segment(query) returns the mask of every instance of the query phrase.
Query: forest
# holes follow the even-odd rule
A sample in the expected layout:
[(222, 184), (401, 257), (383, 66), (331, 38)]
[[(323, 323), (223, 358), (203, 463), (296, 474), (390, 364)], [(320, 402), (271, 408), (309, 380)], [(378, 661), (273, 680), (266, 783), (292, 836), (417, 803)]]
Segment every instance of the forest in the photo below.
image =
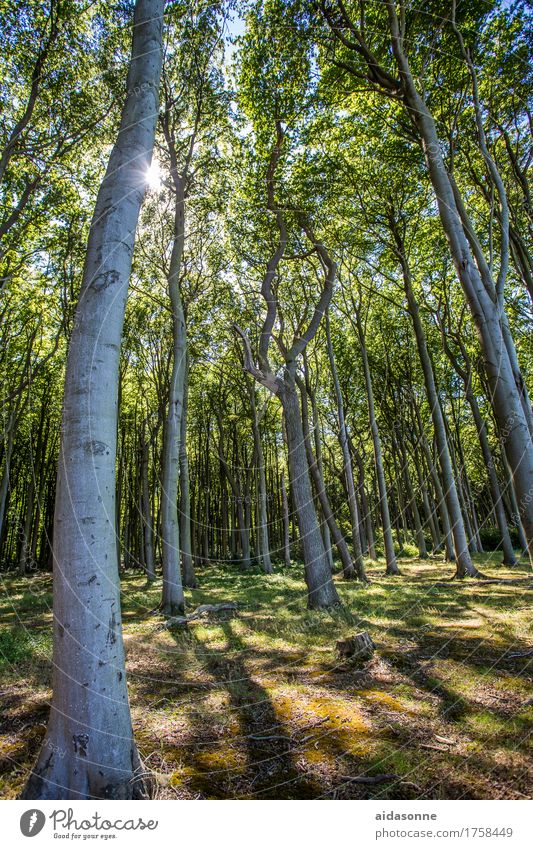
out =
[(532, 7), (524, 0), (218, 0), (20, 0), (0, 4), (0, 579), (0, 795), (5, 799), (520, 799), (531, 798), (533, 489), (533, 214), (528, 168), (533, 160), (531, 84)]

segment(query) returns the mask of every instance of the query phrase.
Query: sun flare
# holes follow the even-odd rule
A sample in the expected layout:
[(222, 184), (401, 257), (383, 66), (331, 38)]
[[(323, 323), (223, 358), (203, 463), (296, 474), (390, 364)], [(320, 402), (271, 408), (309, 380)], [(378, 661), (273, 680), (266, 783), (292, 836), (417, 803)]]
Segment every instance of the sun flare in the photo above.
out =
[(162, 183), (161, 180), (161, 169), (160, 164), (157, 159), (153, 159), (150, 165), (147, 170), (146, 175), (146, 182), (150, 190), (154, 191), (158, 191), (161, 187)]

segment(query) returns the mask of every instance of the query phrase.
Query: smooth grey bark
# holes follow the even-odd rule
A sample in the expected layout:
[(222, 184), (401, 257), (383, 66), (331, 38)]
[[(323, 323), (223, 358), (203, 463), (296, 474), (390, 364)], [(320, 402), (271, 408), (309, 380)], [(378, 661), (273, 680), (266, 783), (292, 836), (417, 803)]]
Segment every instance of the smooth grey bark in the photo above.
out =
[(305, 444), (300, 405), (294, 379), (290, 373), (286, 373), (279, 395), (284, 411), (288, 450), (291, 485), (303, 555), (306, 582), (308, 589), (308, 607), (313, 608), (327, 608), (340, 602), (334, 585), (321, 534), (314, 505)]
[(386, 482), (380, 436), (375, 411), (373, 388), (365, 337), (358, 312), (356, 310), (356, 323), (362, 358), (370, 426), (371, 431), (380, 504), (380, 513), (382, 521), (386, 564), (386, 575), (399, 575), (394, 546)]
[[(435, 194), (443, 229), (447, 239), (454, 264), (475, 324), (483, 356), (484, 366), (491, 392), (491, 401), (512, 473), (520, 515), (528, 546), (530, 560), (533, 565), (533, 443), (531, 437), (532, 415), (518, 368), (516, 354), (503, 304), (503, 288), (505, 283), (507, 260), (503, 255), (498, 280), (494, 280), (454, 182), (446, 168), (434, 119), (424, 99), (417, 89), (403, 47), (403, 42), (394, 4), (387, 2), (392, 38), (392, 47), (399, 69), (404, 91), (404, 102), (423, 143), (428, 171)], [(505, 227), (502, 227), (502, 240), (506, 238)]]
[[(117, 420), (117, 441), (118, 463), (118, 475), (116, 485), (116, 494), (115, 505), (116, 509), (115, 518), (115, 528), (116, 536), (117, 556), (119, 568), (119, 574), (121, 574), (129, 556), (127, 532), (127, 523), (125, 520), (124, 545), (124, 564), (122, 558), (122, 549), (121, 545), (122, 529), (122, 518), (121, 514), (123, 505), (123, 500), (122, 496), (126, 462), (126, 458), (124, 448), (126, 433), (125, 428), (120, 429), (120, 420)], [(121, 410), (122, 400), (122, 391), (123, 371), (119, 369), (117, 397), (117, 410)], [(127, 502), (124, 507), (125, 519), (128, 513)]]
[(149, 456), (150, 442), (146, 435), (145, 427), (143, 427), (141, 438), (141, 491), (143, 535), (144, 563), (146, 573), (147, 581), (151, 583), (156, 579), (155, 569), (153, 536), (153, 519), (149, 483)]
[(337, 417), (339, 425), (339, 438), (343, 459), (343, 467), (348, 496), (348, 503), (350, 514), (354, 556), (354, 565), (358, 576), (361, 580), (366, 581), (361, 543), (360, 518), (355, 489), (352, 462), (345, 416), (344, 401), (336, 367), (331, 337), (331, 332), (329, 314), (326, 313), (325, 323), (328, 358), (333, 381), (337, 410)]
[(258, 493), (258, 546), (264, 572), (270, 575), (273, 571), (271, 559), (268, 526), (267, 499), (267, 492), (264, 457), (260, 429), (260, 417), (257, 410), (254, 381), (247, 380), (252, 414), (252, 424), (257, 475)]
[(219, 458), (224, 470), (225, 475), (230, 485), (235, 505), (239, 535), (241, 544), (242, 567), (247, 571), (251, 568), (250, 535), (249, 532), (249, 527), (246, 523), (242, 491), (239, 477), (235, 475), (230, 471), (226, 456), (224, 444), (222, 418), (220, 410), (216, 411), (219, 430), (219, 437), (218, 448)]
[(120, 127), (98, 195), (89, 237), (81, 289), (67, 360), (54, 527), (54, 625), (53, 692), (50, 717), (42, 749), (21, 797), (28, 799), (127, 799), (143, 797), (148, 790), (133, 737), (126, 684), (115, 530), (115, 470), (117, 427), (117, 389), (121, 338), (136, 228), (145, 188), (145, 175), (151, 159), (158, 109), (158, 95), (162, 56), (163, 0), (136, 0), (132, 52)]
[[(483, 126), (483, 112), (478, 98), (476, 72), (456, 25), (453, 3), (450, 20), (471, 76), (475, 123), (480, 151), (500, 205), (501, 237), (500, 266), (496, 277), (485, 255), (456, 183), (445, 162), (434, 118), (412, 72), (405, 48), (405, 20), (403, 8), (399, 18), (394, 0), (385, 0), (390, 34), (390, 44), (396, 67), (392, 73), (382, 66), (366, 42), (364, 32), (351, 21), (343, 4), (333, 7), (323, 4), (320, 8), (335, 38), (362, 57), (366, 76), (373, 86), (400, 101), (405, 107), (423, 147), (428, 173), (436, 199), (442, 226), (456, 271), (478, 335), (490, 391), (490, 399), (511, 470), (517, 497), (517, 503), (528, 546), (530, 561), (533, 565), (533, 415), (519, 367), (504, 305), (504, 291), (509, 261), (509, 216), (505, 187), (488, 149)], [(340, 27), (335, 13), (339, 14), (343, 22)], [(345, 32), (351, 32), (352, 40), (346, 38)]]
[(327, 493), (322, 473), (312, 448), (309, 425), (307, 394), (305, 383), (297, 378), (302, 404), (302, 421), (306, 452), (309, 469), (324, 517), (340, 557), (343, 568), (343, 577), (348, 580), (357, 577), (362, 581), (366, 581), (366, 576), (362, 565), (358, 568), (352, 559), (345, 539), (336, 521)]
[(527, 543), (523, 527), (521, 521), (520, 513), (513, 481), (512, 472), (509, 465), (502, 440), (500, 440), (502, 444), (501, 449), (502, 462), (507, 480), (507, 484), (505, 488), (511, 505), (512, 515), (518, 533), (520, 548), (526, 554), (528, 550)]
[(489, 442), (485, 423), (482, 418), (477, 400), (467, 377), (465, 385), (466, 398), (471, 410), (479, 440), (487, 472), (492, 502), (498, 528), (502, 537), (503, 561), (504, 565), (514, 566), (517, 562), (510, 536), (498, 478)]
[(366, 533), (366, 537), (369, 557), (373, 560), (377, 559), (375, 547), (375, 538), (372, 517), (372, 513), (365, 487), (365, 473), (363, 461), (360, 452), (356, 451), (353, 444), (353, 440), (349, 440), (351, 454), (354, 458), (358, 469), (358, 488), (360, 496), (361, 509), (360, 514), (362, 516)]
[(287, 246), (287, 231), (283, 211), (275, 202), (274, 180), (282, 149), (284, 133), (281, 123), (276, 120), (276, 141), (272, 149), (267, 170), (267, 208), (275, 217), (279, 240), (273, 253), (268, 260), (262, 282), (261, 293), (266, 305), (266, 313), (261, 330), (255, 361), (248, 337), (238, 325), (233, 325), (244, 346), (244, 367), (254, 378), (280, 399), (284, 412), (289, 459), (291, 487), (304, 558), (305, 577), (308, 590), (308, 607), (313, 608), (329, 607), (339, 603), (314, 506), (295, 379), (298, 360), (316, 334), (330, 303), (337, 271), (337, 267), (322, 242), (317, 238), (302, 212), (297, 215), (298, 222), (320, 260), (324, 273), (323, 287), (307, 327), (295, 335), (288, 350), (282, 343), (285, 365), (283, 377), (275, 375), (270, 365), (268, 352), (278, 311), (277, 297), (272, 284)]
[[(234, 556), (236, 547), (234, 543), (234, 531), (232, 526), (230, 529), (230, 522), (227, 487), (226, 486), (226, 479), (224, 469), (222, 464), (219, 460), (220, 476), (221, 502), (221, 530), (220, 553), (221, 559), (225, 559), (229, 549), (232, 559)], [(232, 542), (229, 544), (229, 539)]]
[(280, 482), (282, 501), (283, 525), (283, 550), (284, 564), (287, 568), (291, 565), (290, 546), (290, 526), (289, 507), (287, 491), (285, 483), (285, 472), (282, 470)]
[[(459, 484), (459, 491), (463, 506), (463, 514), (467, 520), (467, 531), (470, 535), (470, 550), (473, 552), (483, 552), (483, 548), (479, 532), (479, 527), (475, 503), (472, 494), (469, 478), (467, 473), (461, 441), (461, 436), (458, 422), (456, 422), (456, 439), (453, 453), (454, 457), (454, 467), (456, 471), (456, 478)], [(453, 440), (450, 435), (450, 443), (453, 447)]]
[(185, 320), (180, 289), (180, 276), (185, 234), (185, 207), (183, 179), (174, 173), (175, 200), (174, 213), (173, 242), (168, 277), (168, 285), (172, 316), (172, 366), (167, 411), (164, 427), (162, 465), (161, 520), (162, 563), (163, 583), (161, 609), (165, 616), (184, 615), (185, 605), (180, 560), (180, 526), (178, 512), (178, 487), (180, 468), (181, 423), (183, 408), (187, 351)]
[(412, 320), (428, 400), (430, 407), (438, 453), (439, 464), (441, 468), (444, 493), (451, 523), (451, 530), (454, 546), (456, 565), (456, 576), (463, 579), (466, 575), (480, 578), (480, 574), (474, 565), (471, 558), (453, 470), (443, 414), (437, 392), (432, 362), (428, 351), (426, 337), (420, 316), (418, 303), (413, 290), (410, 270), (402, 235), (396, 221), (391, 218), (389, 222), (396, 247), (396, 255), (400, 264), (409, 313)]
[(183, 581), (183, 585), (188, 588), (196, 588), (198, 584), (194, 568), (192, 551), (191, 516), (189, 467), (187, 448), (187, 421), (188, 399), (188, 359), (187, 357), (182, 416), (180, 426), (179, 467), (180, 465), (180, 527), (181, 561)]

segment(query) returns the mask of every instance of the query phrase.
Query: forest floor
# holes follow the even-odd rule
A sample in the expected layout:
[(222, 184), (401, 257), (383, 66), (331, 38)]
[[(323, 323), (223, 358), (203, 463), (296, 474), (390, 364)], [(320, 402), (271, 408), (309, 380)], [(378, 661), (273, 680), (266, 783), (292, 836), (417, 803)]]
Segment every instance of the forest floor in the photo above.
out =
[[(156, 774), (160, 798), (241, 798), (522, 799), (533, 794), (532, 722), (533, 718), (533, 666), (531, 624), (533, 580), (525, 562), (510, 571), (497, 565), (497, 555), (476, 558), (492, 581), (451, 581), (452, 567), (439, 561), (400, 560), (402, 578), (385, 578), (383, 563), (366, 565), (372, 583), (368, 588), (336, 578), (344, 608), (329, 612), (307, 611), (301, 566), (281, 570), (272, 576), (206, 565), (199, 573), (201, 588), (187, 593), (189, 612), (199, 604), (233, 601), (239, 605), (236, 616), (199, 620), (171, 631), (161, 628), (162, 619), (150, 613), (158, 603), (160, 584), (147, 588), (143, 576), (133, 573), (123, 577), (123, 620), (134, 731), (144, 763)], [(51, 667), (51, 577), (42, 575), (27, 579), (4, 576), (0, 607), (1, 722), (0, 727), (0, 797), (13, 798), (19, 793), (44, 735), (50, 695)], [(338, 660), (335, 642), (366, 629), (377, 647), (373, 659), (359, 666)]]

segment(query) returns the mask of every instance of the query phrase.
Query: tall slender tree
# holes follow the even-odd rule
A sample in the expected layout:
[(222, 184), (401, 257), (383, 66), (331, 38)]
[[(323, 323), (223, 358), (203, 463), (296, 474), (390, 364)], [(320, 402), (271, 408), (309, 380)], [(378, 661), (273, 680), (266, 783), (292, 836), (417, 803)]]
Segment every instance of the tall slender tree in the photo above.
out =
[(84, 799), (93, 798), (135, 798), (147, 793), (133, 736), (125, 675), (115, 530), (115, 471), (117, 420), (117, 394), (120, 345), (136, 227), (152, 153), (159, 100), (164, 0), (136, 0), (130, 66), (120, 128), (96, 202), (87, 249), (83, 279), (67, 361), (54, 531), (54, 679), (50, 718), (41, 752), (23, 793), (24, 798)]

